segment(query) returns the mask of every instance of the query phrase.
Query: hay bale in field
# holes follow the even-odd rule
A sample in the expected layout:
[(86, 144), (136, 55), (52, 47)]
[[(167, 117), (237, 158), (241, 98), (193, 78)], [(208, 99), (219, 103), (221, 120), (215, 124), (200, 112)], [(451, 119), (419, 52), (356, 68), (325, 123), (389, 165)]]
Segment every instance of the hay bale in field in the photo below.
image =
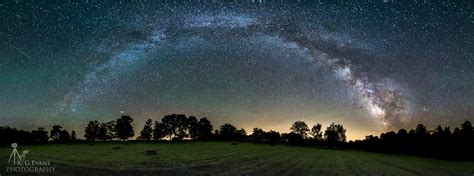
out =
[(147, 156), (156, 155), (157, 155), (157, 150), (146, 150), (145, 153)]

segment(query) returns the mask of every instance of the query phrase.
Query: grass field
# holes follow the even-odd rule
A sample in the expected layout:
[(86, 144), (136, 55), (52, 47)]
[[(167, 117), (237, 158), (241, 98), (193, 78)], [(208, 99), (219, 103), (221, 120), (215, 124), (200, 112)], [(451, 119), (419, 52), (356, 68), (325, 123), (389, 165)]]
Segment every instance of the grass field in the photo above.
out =
[[(241, 143), (234, 145), (229, 142), (189, 142), (177, 143), (173, 142), (151, 143), (131, 142), (127, 145), (119, 142), (109, 142), (105, 143), (96, 143), (92, 146), (87, 143), (81, 144), (55, 144), (31, 146), (23, 146), (19, 150), (30, 150), (26, 156), (28, 160), (49, 160), (56, 169), (55, 175), (187, 175), (240, 175), (244, 174), (251, 175), (465, 175), (472, 176), (474, 172), (474, 162), (460, 162), (439, 160), (408, 156), (382, 154), (348, 150), (334, 150), (277, 145), (273, 147), (261, 144)], [(5, 170), (12, 148), (0, 148), (0, 172), (1, 176), (8, 175)], [(144, 151), (155, 149), (159, 151), (157, 155), (147, 156)], [(113, 147), (120, 147), (120, 149), (113, 149)]]

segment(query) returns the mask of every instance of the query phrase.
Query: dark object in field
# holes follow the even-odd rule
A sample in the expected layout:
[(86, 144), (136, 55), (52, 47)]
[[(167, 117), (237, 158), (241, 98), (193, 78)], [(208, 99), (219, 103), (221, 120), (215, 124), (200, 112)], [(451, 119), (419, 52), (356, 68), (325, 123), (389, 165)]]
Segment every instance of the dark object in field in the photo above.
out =
[(129, 143), (127, 142), (125, 142), (124, 145), (129, 145)]
[(232, 143), (232, 145), (238, 145), (238, 143), (234, 143), (236, 142)]
[(91, 143), (88, 145), (93, 146), (96, 144)]
[(145, 152), (147, 156), (156, 155), (157, 155), (157, 150), (146, 150)]
[(121, 149), (121, 147), (115, 146), (114, 145), (113, 149)]

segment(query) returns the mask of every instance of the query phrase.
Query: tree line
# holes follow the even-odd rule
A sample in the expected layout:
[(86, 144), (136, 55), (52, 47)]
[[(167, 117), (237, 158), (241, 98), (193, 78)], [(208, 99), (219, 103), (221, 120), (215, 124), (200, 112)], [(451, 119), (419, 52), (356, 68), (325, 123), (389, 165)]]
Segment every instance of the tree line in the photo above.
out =
[(77, 140), (76, 136), (76, 132), (74, 130), (70, 133), (59, 125), (54, 125), (51, 129), (49, 133), (45, 128), (41, 127), (35, 130), (29, 131), (24, 130), (20, 130), (6, 126), (0, 126), (0, 145), (10, 145), (11, 143), (30, 144), (35, 144), (51, 142), (71, 142)]
[[(325, 131), (322, 131), (321, 124), (317, 123), (310, 129), (306, 123), (302, 121), (297, 121), (292, 124), (290, 128), (291, 132), (282, 134), (271, 130), (266, 132), (259, 128), (254, 128), (252, 134), (248, 135), (244, 128), (239, 129), (230, 123), (226, 123), (222, 125), (217, 129), (213, 131), (213, 126), (209, 120), (205, 117), (199, 119), (194, 116), (187, 116), (183, 114), (166, 115), (160, 120), (154, 121), (151, 119), (147, 119), (136, 140), (171, 140), (175, 141), (188, 140), (209, 140), (232, 141), (250, 141), (262, 143), (286, 143), (298, 145), (326, 145), (330, 147), (339, 147), (346, 142), (346, 131), (342, 125), (333, 123), (328, 126)], [(89, 141), (125, 140), (135, 136), (135, 130), (131, 124), (134, 120), (129, 116), (123, 116), (115, 121), (104, 122), (90, 121), (86, 127), (84, 137)]]
[(439, 125), (434, 129), (430, 130), (425, 126), (421, 124), (417, 125), (416, 128), (408, 131), (405, 129), (401, 129), (396, 132), (392, 131), (383, 133), (379, 136), (368, 135), (365, 139), (361, 140), (350, 141), (347, 145), (352, 148), (377, 152), (403, 154), (415, 155), (432, 157), (446, 159), (454, 159), (458, 160), (462, 159), (469, 160), (474, 160), (474, 131), (472, 125), (469, 121), (465, 121), (460, 128), (458, 127), (451, 131), (450, 127), (443, 127)]
[[(154, 123), (152, 119), (147, 119), (144, 126), (136, 140), (160, 140), (164, 138), (167, 138), (171, 140), (182, 140), (185, 138), (189, 138), (193, 140), (200, 140), (211, 139), (212, 129), (213, 128), (210, 121), (205, 117), (198, 120), (196, 117), (192, 116), (187, 117), (182, 114), (173, 114), (164, 116), (160, 121), (155, 121)], [(84, 137), (89, 141), (93, 141), (100, 140), (104, 141), (117, 139), (122, 140), (126, 140), (134, 136), (135, 136), (135, 131), (132, 125), (133, 119), (129, 116), (123, 116), (115, 121), (104, 122), (100, 123), (97, 121), (90, 121), (86, 127)]]
[[(321, 146), (331, 148), (351, 148), (379, 152), (426, 156), (447, 159), (473, 159), (474, 137), (474, 131), (470, 121), (465, 121), (460, 128), (456, 127), (453, 131), (448, 127), (439, 126), (432, 130), (428, 130), (425, 125), (420, 124), (414, 129), (409, 130), (401, 129), (396, 132), (392, 131), (383, 133), (379, 136), (368, 135), (365, 139), (346, 142), (346, 129), (340, 124), (331, 123), (324, 131), (321, 124), (317, 123), (310, 127), (303, 121), (296, 121), (289, 128), (290, 132), (281, 134), (275, 131), (266, 131), (255, 127), (250, 135), (242, 128), (238, 128), (229, 123), (224, 124), (214, 130), (210, 121), (205, 117), (199, 119), (194, 116), (187, 116), (182, 114), (166, 115), (160, 120), (147, 119), (136, 140), (171, 140), (175, 141), (188, 140), (240, 141), (274, 144), (289, 144), (303, 146)], [(19, 130), (5, 126), (0, 128), (0, 144), (7, 145), (11, 143), (30, 144), (53, 142), (60, 142), (64, 143), (78, 141), (75, 131), (68, 132), (59, 125), (54, 125), (49, 133), (42, 127), (31, 131)], [(84, 129), (84, 137), (86, 141), (94, 141), (127, 140), (135, 136), (135, 130), (132, 124), (133, 118), (124, 114), (118, 119), (106, 122), (90, 121)]]

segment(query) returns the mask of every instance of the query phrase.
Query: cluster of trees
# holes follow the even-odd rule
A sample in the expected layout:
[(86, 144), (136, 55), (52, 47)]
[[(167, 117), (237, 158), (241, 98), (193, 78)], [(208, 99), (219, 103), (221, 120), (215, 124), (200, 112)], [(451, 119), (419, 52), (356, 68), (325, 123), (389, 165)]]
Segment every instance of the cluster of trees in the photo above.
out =
[(415, 129), (408, 130), (401, 129), (396, 132), (392, 131), (383, 133), (379, 136), (374, 136), (372, 135), (368, 136), (363, 140), (350, 141), (348, 144), (349, 147), (359, 149), (378, 152), (404, 154), (426, 156), (447, 159), (470, 159), (474, 158), (474, 154), (472, 151), (474, 148), (474, 130), (471, 123), (469, 121), (465, 121), (461, 126), (461, 128), (456, 127), (453, 131), (448, 127), (437, 126), (435, 129), (429, 130), (422, 124), (417, 125)]
[(7, 126), (0, 127), (0, 145), (9, 145), (12, 143), (28, 144), (45, 143), (49, 141), (56, 142), (68, 142), (76, 140), (76, 132), (74, 131), (69, 132), (58, 125), (54, 125), (48, 135), (48, 131), (44, 128), (40, 127), (36, 130), (29, 131), (23, 130), (19, 130), (15, 128), (11, 128)]
[(280, 135), (278, 132), (273, 131), (265, 132), (261, 129), (257, 128), (254, 128), (251, 137), (254, 142), (268, 142), (272, 144), (272, 145), (276, 142), (283, 142), (292, 144), (297, 145), (322, 145), (330, 147), (341, 147), (346, 141), (346, 130), (342, 125), (333, 123), (330, 124), (323, 133), (321, 124), (317, 123), (310, 129), (307, 124), (303, 121), (295, 121), (290, 128), (290, 133), (284, 133)]
[(220, 130), (215, 130), (213, 137), (214, 140), (222, 140), (239, 141), (243, 141), (247, 140), (247, 133), (243, 128), (239, 129), (229, 123), (225, 123), (224, 125), (220, 126)]
[[(196, 117), (192, 116), (187, 117), (182, 114), (173, 114), (164, 116), (160, 121), (153, 121), (152, 119), (148, 119), (136, 140), (159, 140), (165, 138), (172, 140), (182, 140), (185, 138), (189, 138), (193, 140), (206, 140), (212, 138), (212, 126), (210, 121), (205, 117), (198, 120)], [(126, 140), (134, 136), (135, 136), (135, 131), (132, 125), (133, 119), (129, 116), (124, 116), (114, 121), (104, 122), (100, 123), (97, 121), (90, 121), (86, 127), (84, 137), (89, 141), (94, 141), (99, 140), (104, 141), (117, 139)]]
[(133, 118), (129, 116), (123, 116), (115, 121), (104, 122), (100, 123), (97, 121), (90, 121), (86, 127), (85, 130), (84, 137), (89, 141), (93, 141), (100, 140), (104, 141), (116, 139), (125, 140), (135, 135), (133, 127), (131, 124), (133, 122)]
[(205, 117), (198, 119), (193, 116), (186, 117), (185, 115), (181, 114), (170, 114), (172, 115), (167, 115), (162, 118), (161, 121), (155, 121), (154, 123), (152, 119), (148, 119), (145, 123), (144, 128), (141, 130), (140, 135), (137, 139), (140, 140), (159, 140), (163, 138), (167, 138), (171, 140), (183, 140), (184, 138), (188, 138), (194, 140), (208, 140), (212, 138), (212, 126), (210, 121)]
[(340, 146), (346, 141), (345, 130), (342, 125), (333, 123), (328, 126), (323, 135), (323, 131), (321, 131), (321, 124), (315, 124), (310, 130), (306, 123), (302, 121), (295, 122), (290, 128), (291, 132), (281, 134), (275, 131), (270, 131), (266, 132), (258, 128), (254, 128), (252, 135), (247, 135), (247, 132), (242, 128), (239, 129), (231, 124), (227, 123), (221, 125), (219, 129), (215, 129), (212, 133), (213, 127), (210, 121), (205, 117), (198, 120), (193, 116), (186, 117), (186, 115), (180, 114), (165, 115), (160, 121), (147, 120), (137, 139), (138, 140), (159, 140), (161, 139), (178, 140), (188, 139), (193, 140), (210, 140), (233, 141), (243, 141), (266, 142), (273, 144), (277, 143), (289, 143), (297, 145), (328, 145), (329, 147)]

